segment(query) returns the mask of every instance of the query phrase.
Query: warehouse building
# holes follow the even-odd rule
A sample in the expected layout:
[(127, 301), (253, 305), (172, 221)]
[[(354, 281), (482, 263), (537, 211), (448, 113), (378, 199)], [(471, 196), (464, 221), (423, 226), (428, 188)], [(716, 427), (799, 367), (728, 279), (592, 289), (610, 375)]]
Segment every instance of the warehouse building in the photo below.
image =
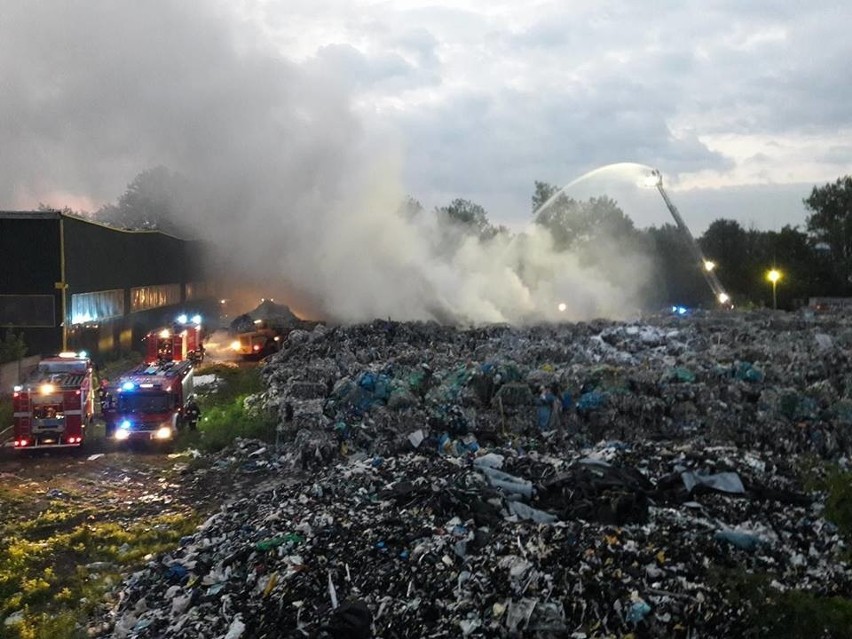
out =
[(202, 245), (155, 231), (126, 231), (56, 211), (0, 211), (0, 338), (8, 329), (22, 334), (29, 353), (49, 354), (65, 350), (85, 350), (102, 355), (116, 352), (141, 349), (141, 339), (150, 330), (171, 323), (178, 314), (214, 312), (216, 303), (214, 287), (205, 275)]

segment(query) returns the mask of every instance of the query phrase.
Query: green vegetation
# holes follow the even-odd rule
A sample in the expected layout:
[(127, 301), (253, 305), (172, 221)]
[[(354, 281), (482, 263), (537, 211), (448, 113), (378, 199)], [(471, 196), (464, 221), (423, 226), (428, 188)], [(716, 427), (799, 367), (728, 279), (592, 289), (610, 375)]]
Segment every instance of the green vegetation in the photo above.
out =
[[(78, 508), (66, 503), (58, 510), (48, 509), (28, 520), (5, 523), (0, 532), (0, 618), (24, 610), (23, 622), (16, 625), (0, 628), (0, 636), (12, 639), (70, 639), (86, 636), (83, 627), (85, 620), (124, 573), (140, 565), (147, 557), (173, 548), (181, 537), (192, 532), (199, 522), (198, 516), (179, 513), (163, 514), (136, 523), (97, 522), (98, 512)], [(0, 497), (5, 504), (26, 502), (26, 496), (8, 487)]]
[(836, 525), (841, 534), (846, 538), (847, 542), (852, 543), (852, 471), (844, 470), (814, 457), (804, 459), (799, 468), (799, 475), (804, 486), (808, 491), (825, 493), (826, 497), (825, 518)]
[(719, 569), (712, 573), (710, 581), (726, 600), (736, 604), (743, 612), (743, 637), (772, 637), (776, 639), (796, 639), (808, 637), (818, 637), (844, 639), (849, 636), (849, 630), (852, 626), (852, 600), (840, 597), (821, 597), (809, 592), (794, 590), (782, 592), (771, 586), (772, 577), (769, 573), (753, 574), (733, 569)]
[(201, 448), (207, 451), (216, 451), (222, 449), (238, 437), (260, 439), (266, 441), (273, 441), (277, 421), (276, 417), (250, 405), (247, 399), (252, 395), (262, 392), (264, 388), (258, 368), (236, 368), (218, 365), (204, 370), (203, 374), (216, 374), (219, 378), (220, 382), (217, 388), (209, 392), (199, 393), (199, 403), (202, 413), (202, 417), (199, 427)]
[(848, 541), (852, 541), (852, 472), (833, 469), (826, 476), (826, 487), (827, 493), (825, 518), (837, 525), (840, 532)]
[[(0, 639), (81, 639), (86, 636), (85, 623), (126, 574), (140, 566), (148, 557), (174, 548), (181, 537), (193, 533), (203, 514), (196, 512), (175, 512), (132, 519), (118, 511), (106, 512), (86, 502), (84, 493), (66, 494), (66, 501), (35, 502), (29, 488), (6, 484), (0, 487), (0, 602)], [(258, 369), (215, 365), (201, 368), (200, 374), (216, 374), (220, 381), (216, 388), (198, 392), (202, 418), (198, 433), (182, 433), (177, 442), (178, 448), (192, 446), (214, 451), (225, 447), (237, 437), (249, 437), (271, 441), (275, 434), (276, 418), (252, 407), (249, 397), (265, 390)], [(111, 378), (140, 360), (138, 356), (129, 355), (101, 367), (102, 374)], [(3, 618), (23, 610), (22, 622), (9, 626), (2, 625)]]
[(13, 411), (11, 400), (9, 399), (0, 398), (0, 432), (12, 425)]
[[(819, 596), (809, 592), (798, 590), (782, 592), (771, 586), (773, 575), (769, 573), (753, 574), (734, 569), (719, 569), (711, 572), (711, 582), (728, 601), (742, 604), (744, 625), (749, 629), (742, 634), (748, 637), (772, 637), (778, 639), (791, 639), (805, 637), (846, 638), (852, 625), (852, 599), (834, 596)], [(852, 542), (852, 473), (827, 464), (815, 457), (803, 459), (799, 471), (802, 483), (808, 491), (824, 492), (826, 501), (825, 518), (835, 524), (846, 539)]]
[(16, 361), (26, 356), (27, 348), (22, 334), (16, 334), (13, 329), (8, 329), (0, 343), (0, 364)]

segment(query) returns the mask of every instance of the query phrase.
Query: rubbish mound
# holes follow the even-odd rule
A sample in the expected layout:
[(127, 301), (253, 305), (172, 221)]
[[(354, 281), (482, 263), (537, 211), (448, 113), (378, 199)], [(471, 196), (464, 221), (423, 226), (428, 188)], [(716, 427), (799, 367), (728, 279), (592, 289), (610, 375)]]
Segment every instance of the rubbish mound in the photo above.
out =
[(649, 320), (632, 324), (604, 322), (525, 328), (494, 326), (463, 330), (425, 323), (378, 321), (368, 325), (295, 330), (262, 370), (269, 389), (254, 401), (281, 415), (277, 445), (242, 440), (202, 474), (186, 476), (193, 486), (216, 485), (215, 472), (243, 472), (245, 479), (230, 500), (172, 552), (153, 559), (124, 583), (106, 636), (119, 637), (541, 637), (727, 637), (740, 635), (753, 612), (738, 589), (726, 586), (725, 575), (767, 576), (770, 592), (806, 591), (820, 597), (852, 597), (849, 547), (837, 527), (824, 518), (826, 495), (806, 491), (800, 476), (800, 459), (821, 457), (844, 468), (849, 455), (852, 402), (852, 370), (845, 350), (852, 341), (852, 322), (757, 314)]

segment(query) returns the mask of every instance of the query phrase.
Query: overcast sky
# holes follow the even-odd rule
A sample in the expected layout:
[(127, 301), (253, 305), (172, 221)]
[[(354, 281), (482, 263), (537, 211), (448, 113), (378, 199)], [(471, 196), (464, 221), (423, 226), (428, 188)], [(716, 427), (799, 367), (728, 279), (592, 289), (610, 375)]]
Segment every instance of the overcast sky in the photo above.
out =
[[(281, 0), (184, 3), (162, 0), (144, 2), (0, 0), (0, 209), (34, 207), (38, 202), (90, 209), (117, 198), (137, 173), (160, 163), (181, 170), (189, 152), (215, 153), (203, 140), (220, 138), (237, 121), (230, 144), (271, 153), (262, 125), (269, 118), (320, 123), (340, 122), (341, 131), (322, 137), (323, 156), (379, 157), (399, 188), (432, 209), (460, 196), (484, 205), (493, 221), (516, 227), (526, 222), (535, 179), (562, 186), (608, 163), (635, 162), (661, 169), (670, 194), (696, 235), (718, 216), (766, 229), (805, 222), (802, 201), (811, 188), (852, 172), (852, 3), (820, 0), (761, 2), (686, 0), (652, 2), (471, 0)], [(640, 226), (669, 221), (661, 200), (652, 192), (626, 196), (619, 202)], [(304, 91), (311, 98), (274, 114), (274, 105)], [(339, 180), (349, 165), (342, 161), (322, 179)], [(311, 155), (311, 135), (299, 140), (299, 153)]]
[[(351, 85), (358, 112), (368, 127), (397, 135), (403, 150), (405, 184), (411, 192), (431, 206), (460, 195), (483, 203), (495, 219), (514, 220), (528, 211), (532, 183), (537, 179), (563, 185), (592, 169), (614, 162), (637, 162), (659, 168), (680, 211), (699, 230), (718, 216), (766, 229), (804, 221), (802, 202), (814, 184), (824, 184), (852, 171), (852, 37), (852, 2), (818, 0), (761, 2), (686, 0), (663, 2), (464, 0), (453, 1), (361, 2), (357, 1), (261, 2), (262, 10), (246, 10), (288, 57), (337, 69)], [(640, 223), (666, 222), (665, 211), (646, 214)]]

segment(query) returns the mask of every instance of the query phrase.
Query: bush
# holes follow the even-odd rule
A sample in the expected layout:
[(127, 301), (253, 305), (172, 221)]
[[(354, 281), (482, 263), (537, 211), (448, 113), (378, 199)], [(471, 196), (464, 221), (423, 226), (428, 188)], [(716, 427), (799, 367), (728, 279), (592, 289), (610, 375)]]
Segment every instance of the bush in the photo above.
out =
[(827, 490), (825, 517), (836, 525), (841, 533), (847, 538), (852, 538), (852, 472), (833, 469), (826, 478)]
[(4, 338), (0, 342), (0, 364), (16, 361), (24, 357), (27, 351), (27, 349), (22, 335), (16, 333), (10, 329), (6, 331)]
[(13, 410), (11, 400), (7, 399), (0, 399), (0, 432), (12, 425), (13, 417)]

